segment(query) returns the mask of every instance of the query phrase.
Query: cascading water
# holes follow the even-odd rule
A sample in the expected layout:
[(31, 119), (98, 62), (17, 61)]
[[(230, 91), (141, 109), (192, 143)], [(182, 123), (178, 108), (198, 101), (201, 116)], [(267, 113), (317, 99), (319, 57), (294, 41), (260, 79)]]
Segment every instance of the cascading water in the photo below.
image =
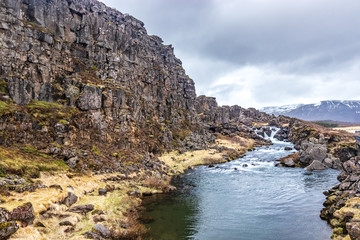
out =
[(273, 145), (260, 147), (246, 154), (243, 158), (209, 168), (205, 166), (200, 166), (186, 173), (175, 178), (173, 184), (177, 186), (178, 190), (169, 194), (156, 195), (144, 199), (144, 205), (146, 209), (143, 214), (151, 217), (155, 220), (146, 226), (150, 227), (149, 239), (205, 239), (224, 239), (261, 240), (265, 239), (288, 240), (307, 240), (330, 239), (332, 231), (325, 222), (320, 219), (319, 215), (324, 199), (322, 192), (336, 184), (337, 171), (330, 169), (324, 171), (308, 172), (301, 168), (291, 168), (275, 167), (276, 160), (295, 151), (286, 151), (285, 147), (293, 147), (292, 143), (277, 140), (275, 136), (279, 129), (274, 127), (264, 129), (255, 129), (258, 135), (273, 141)]

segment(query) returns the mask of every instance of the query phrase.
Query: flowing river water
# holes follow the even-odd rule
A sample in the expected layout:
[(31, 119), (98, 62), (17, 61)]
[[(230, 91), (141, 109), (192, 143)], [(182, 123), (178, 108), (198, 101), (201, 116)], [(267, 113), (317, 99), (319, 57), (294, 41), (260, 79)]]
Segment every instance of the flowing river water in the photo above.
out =
[(171, 193), (145, 197), (143, 217), (152, 220), (145, 225), (150, 229), (147, 238), (157, 240), (196, 239), (213, 240), (223, 239), (258, 240), (315, 240), (330, 239), (332, 232), (326, 222), (321, 220), (319, 216), (325, 196), (321, 193), (337, 184), (337, 176), (339, 172), (331, 169), (320, 171), (309, 172), (301, 168), (289, 168), (275, 167), (275, 161), (280, 158), (289, 155), (291, 151), (285, 151), (284, 147), (294, 147), (291, 143), (278, 141), (272, 138), (274, 145), (259, 147), (252, 151), (247, 153), (244, 157), (234, 161), (217, 165), (213, 169), (206, 166), (200, 166), (174, 178), (173, 183), (178, 189)]

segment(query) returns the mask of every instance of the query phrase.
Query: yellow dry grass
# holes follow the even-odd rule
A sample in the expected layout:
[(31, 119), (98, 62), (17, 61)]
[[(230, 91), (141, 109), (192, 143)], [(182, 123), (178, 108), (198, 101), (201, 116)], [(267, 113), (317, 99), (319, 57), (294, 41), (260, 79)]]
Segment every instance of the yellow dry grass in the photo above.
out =
[[(124, 214), (130, 209), (141, 204), (141, 200), (137, 198), (128, 197), (127, 192), (138, 188), (142, 191), (150, 191), (154, 192), (154, 190), (142, 186), (136, 175), (131, 179), (118, 182), (111, 182), (118, 190), (109, 193), (105, 196), (99, 196), (97, 190), (105, 187), (107, 183), (102, 180), (112, 176), (117, 176), (120, 174), (110, 174), (94, 175), (90, 173), (85, 175), (69, 177), (65, 174), (50, 174), (42, 173), (40, 181), (48, 186), (56, 184), (61, 186), (64, 190), (63, 191), (54, 188), (38, 189), (32, 193), (27, 192), (23, 193), (14, 193), (6, 199), (6, 202), (1, 204), (1, 207), (11, 210), (26, 202), (32, 202), (36, 217), (35, 222), (40, 221), (47, 227), (45, 229), (29, 226), (25, 228), (20, 228), (15, 234), (11, 236), (11, 239), (57, 239), (85, 239), (81, 234), (87, 231), (91, 230), (92, 226), (96, 224), (93, 219), (93, 216), (89, 213), (85, 216), (75, 213), (67, 212), (67, 206), (58, 204), (68, 195), (67, 186), (73, 187), (73, 193), (79, 197), (75, 205), (92, 204), (96, 210), (100, 210), (104, 212), (107, 220), (106, 224), (111, 228), (111, 225), (119, 225), (120, 221), (126, 222), (127, 220)], [(74, 233), (65, 233), (64, 230), (69, 227), (59, 226), (59, 222), (67, 220), (77, 224)], [(65, 218), (60, 219), (56, 217), (48, 218), (44, 217), (38, 214), (43, 210), (59, 215), (69, 215)]]
[[(95, 209), (103, 211), (105, 220), (103, 224), (111, 229), (117, 227), (122, 223), (132, 222), (126, 214), (129, 210), (141, 204), (141, 199), (128, 196), (127, 192), (136, 190), (143, 192), (160, 193), (162, 189), (170, 180), (170, 178), (156, 179), (156, 177), (151, 177), (143, 178), (144, 174), (141, 171), (130, 175), (128, 179), (116, 182), (103, 180), (113, 176), (124, 176), (117, 173), (96, 175), (90, 172), (80, 175), (71, 175), (60, 172), (57, 173), (41, 173), (39, 180), (43, 185), (60, 185), (63, 190), (52, 188), (37, 189), (35, 192), (11, 193), (0, 206), (12, 211), (11, 210), (26, 202), (32, 202), (36, 217), (34, 223), (40, 222), (44, 224), (46, 228), (35, 227), (35, 224), (24, 228), (20, 228), (16, 233), (11, 236), (11, 239), (26, 239), (53, 240), (72, 239), (81, 240), (85, 238), (80, 234), (90, 230), (96, 224), (91, 213), (85, 215), (67, 212), (68, 208), (64, 204), (59, 204), (68, 194), (68, 185), (73, 188), (72, 192), (80, 199), (74, 205), (93, 204)], [(222, 137), (217, 139), (214, 147), (206, 150), (189, 151), (181, 154), (175, 151), (161, 156), (160, 160), (164, 161), (177, 174), (185, 171), (190, 166), (219, 163), (225, 162), (224, 156), (224, 152), (216, 150), (219, 147), (225, 147), (234, 151), (240, 154), (245, 153), (247, 149), (254, 147), (255, 143), (253, 140), (247, 140), (240, 137), (228, 138)], [(77, 225), (73, 232), (64, 232), (69, 227), (59, 226), (59, 222), (67, 220)], [(108, 184), (116, 188), (113, 192), (108, 192), (106, 196), (98, 196), (98, 188), (104, 188)], [(49, 213), (54, 214), (54, 217), (49, 218), (38, 213), (46, 210)], [(116, 231), (129, 231), (132, 229), (124, 229)], [(139, 226), (133, 225), (134, 229)], [(66, 217), (59, 217), (61, 215)]]
[[(224, 153), (214, 148), (208, 148), (210, 149), (203, 150), (187, 151), (183, 153), (179, 153), (178, 151), (173, 151), (169, 153), (164, 154), (158, 158), (165, 162), (171, 169), (175, 171), (175, 174), (183, 173), (187, 169), (192, 166), (223, 163), (227, 161), (224, 157)], [(235, 150), (241, 154), (245, 153), (247, 149), (254, 147), (256, 141), (239, 137), (235, 137), (230, 139), (220, 138), (216, 140), (216, 145), (219, 147), (224, 147)]]
[(352, 133), (355, 133), (355, 131), (360, 131), (360, 126), (350, 126), (346, 127), (337, 127), (333, 129), (338, 130), (340, 130)]

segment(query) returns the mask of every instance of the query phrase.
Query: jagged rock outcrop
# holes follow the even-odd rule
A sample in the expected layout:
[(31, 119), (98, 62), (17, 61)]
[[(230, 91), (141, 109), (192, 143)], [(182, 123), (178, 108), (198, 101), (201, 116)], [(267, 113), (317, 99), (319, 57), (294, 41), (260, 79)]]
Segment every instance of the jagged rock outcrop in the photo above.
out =
[[(200, 122), (195, 110), (195, 102), (196, 94), (193, 80), (186, 75), (180, 60), (176, 58), (171, 45), (163, 45), (160, 37), (148, 35), (143, 23), (129, 15), (120, 13), (95, 0), (6, 0), (0, 2), (0, 49), (2, 53), (0, 60), (0, 92), (1, 110), (0, 130), (5, 131), (0, 134), (0, 144), (7, 145), (20, 142), (34, 144), (47, 153), (63, 156), (72, 168), (79, 166), (104, 166), (103, 162), (83, 163), (84, 159), (90, 159), (89, 155), (96, 157), (106, 155), (107, 161), (117, 154), (116, 149), (136, 149), (142, 156), (146, 152), (156, 153), (166, 149), (182, 147), (203, 148), (213, 140), (212, 136), (201, 131)], [(86, 149), (85, 145), (90, 146), (104, 143), (113, 147), (112, 152), (92, 154), (91, 149)], [(48, 147), (53, 143), (61, 145), (53, 152), (54, 147)], [(78, 152), (68, 158), (68, 152)], [(44, 109), (48, 115), (42, 119)], [(39, 101), (54, 103), (46, 105)], [(77, 154), (81, 148), (84, 154)]]
[(360, 219), (359, 217), (360, 211), (359, 207), (360, 201), (360, 157), (356, 156), (343, 163), (342, 162), (343, 170), (338, 177), (340, 184), (326, 192), (327, 197), (324, 203), (324, 208), (321, 212), (321, 218), (328, 221), (332, 226), (335, 235), (344, 237), (349, 234), (350, 239), (357, 239), (359, 236), (359, 224)]
[(215, 132), (227, 135), (235, 134), (238, 135), (246, 134), (250, 137), (255, 139), (259, 138), (255, 133), (253, 129), (253, 125), (257, 123), (272, 123), (277, 122), (275, 118), (271, 116), (261, 112), (253, 108), (245, 109), (241, 107), (236, 105), (232, 106), (218, 106), (215, 98), (202, 95), (196, 98), (196, 102), (195, 107), (196, 111), (201, 119), (205, 125), (211, 132)]

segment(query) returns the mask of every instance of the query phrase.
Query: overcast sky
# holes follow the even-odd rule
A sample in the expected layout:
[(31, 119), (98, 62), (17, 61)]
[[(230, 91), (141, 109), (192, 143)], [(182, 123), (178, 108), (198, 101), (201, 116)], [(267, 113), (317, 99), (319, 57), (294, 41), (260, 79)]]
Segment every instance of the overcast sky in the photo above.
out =
[(313, 103), (323, 100), (360, 100), (360, 0), (304, 0), (298, 1), (278, 0), (103, 0), (101, 1), (123, 13), (128, 13), (144, 22), (148, 33), (160, 36), (166, 44), (173, 44), (176, 56), (181, 59), (188, 75), (195, 81), (197, 93), (216, 97), (220, 105), (232, 105), (237, 104), (244, 107), (259, 107), (299, 103)]

